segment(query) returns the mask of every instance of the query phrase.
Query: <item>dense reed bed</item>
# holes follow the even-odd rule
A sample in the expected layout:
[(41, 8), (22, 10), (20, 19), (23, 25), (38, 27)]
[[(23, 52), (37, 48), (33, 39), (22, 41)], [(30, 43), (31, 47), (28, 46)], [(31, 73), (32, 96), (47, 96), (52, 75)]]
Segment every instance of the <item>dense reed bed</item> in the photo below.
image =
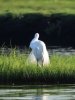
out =
[(50, 56), (50, 62), (51, 62), (49, 66), (39, 67), (36, 66), (36, 64), (30, 64), (27, 60), (28, 55), (24, 53), (16, 53), (16, 50), (12, 50), (9, 54), (2, 54), (1, 52), (0, 57), (0, 84), (45, 84), (56, 83), (54, 84), (61, 83), (75, 83), (75, 55), (66, 55), (68, 56), (62, 55), (54, 54)]

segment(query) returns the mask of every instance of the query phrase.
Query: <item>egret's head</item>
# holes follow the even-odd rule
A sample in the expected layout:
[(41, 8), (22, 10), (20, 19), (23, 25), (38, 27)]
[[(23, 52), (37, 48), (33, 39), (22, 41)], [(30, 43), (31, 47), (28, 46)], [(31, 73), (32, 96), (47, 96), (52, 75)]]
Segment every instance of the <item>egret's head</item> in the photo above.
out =
[(35, 38), (39, 38), (39, 33), (35, 33), (35, 37), (34, 35)]

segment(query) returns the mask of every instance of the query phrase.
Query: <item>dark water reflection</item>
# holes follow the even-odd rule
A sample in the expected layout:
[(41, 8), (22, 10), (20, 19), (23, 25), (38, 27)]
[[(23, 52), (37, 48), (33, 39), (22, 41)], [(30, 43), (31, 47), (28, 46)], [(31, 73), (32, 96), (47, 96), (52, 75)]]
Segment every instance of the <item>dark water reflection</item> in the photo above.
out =
[(75, 85), (26, 85), (24, 86), (0, 86), (0, 100), (75, 100)]

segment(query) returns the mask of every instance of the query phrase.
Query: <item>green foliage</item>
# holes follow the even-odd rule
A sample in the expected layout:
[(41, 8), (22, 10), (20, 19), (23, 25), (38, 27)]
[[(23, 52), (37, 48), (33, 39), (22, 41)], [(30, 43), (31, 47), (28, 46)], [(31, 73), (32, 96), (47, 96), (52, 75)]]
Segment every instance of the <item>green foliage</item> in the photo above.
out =
[(28, 57), (25, 53), (21, 53), (17, 54), (15, 49), (14, 51), (13, 48), (9, 55), (5, 54), (0, 54), (0, 83), (7, 84), (30, 84), (34, 83), (38, 84), (38, 83), (42, 84), (47, 83), (45, 84), (52, 83), (74, 83), (75, 81), (75, 55), (67, 55), (69, 56), (61, 55), (53, 54), (50, 58), (50, 62), (51, 62), (49, 66), (39, 67), (36, 66), (36, 64), (32, 64), (27, 61), (27, 57)]
[(5, 12), (10, 12), (14, 14), (18, 14), (29, 13), (40, 13), (44, 14), (59, 13), (67, 13), (71, 14), (75, 13), (75, 0), (0, 0), (0, 14), (7, 13)]

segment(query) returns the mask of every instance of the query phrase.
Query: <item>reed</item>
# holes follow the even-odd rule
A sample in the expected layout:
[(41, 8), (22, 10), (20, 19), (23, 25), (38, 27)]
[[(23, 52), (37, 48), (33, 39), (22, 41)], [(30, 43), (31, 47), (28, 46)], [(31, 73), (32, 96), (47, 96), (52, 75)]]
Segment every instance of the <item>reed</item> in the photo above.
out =
[(37, 83), (41, 84), (60, 83), (75, 83), (75, 55), (66, 55), (68, 56), (63, 55), (53, 54), (50, 58), (50, 62), (51, 62), (49, 66), (39, 67), (36, 66), (36, 64), (32, 64), (27, 61), (27, 57), (29, 56), (24, 53), (16, 53), (16, 50), (12, 50), (9, 54), (0, 54), (0, 83), (3, 84), (39, 84)]

